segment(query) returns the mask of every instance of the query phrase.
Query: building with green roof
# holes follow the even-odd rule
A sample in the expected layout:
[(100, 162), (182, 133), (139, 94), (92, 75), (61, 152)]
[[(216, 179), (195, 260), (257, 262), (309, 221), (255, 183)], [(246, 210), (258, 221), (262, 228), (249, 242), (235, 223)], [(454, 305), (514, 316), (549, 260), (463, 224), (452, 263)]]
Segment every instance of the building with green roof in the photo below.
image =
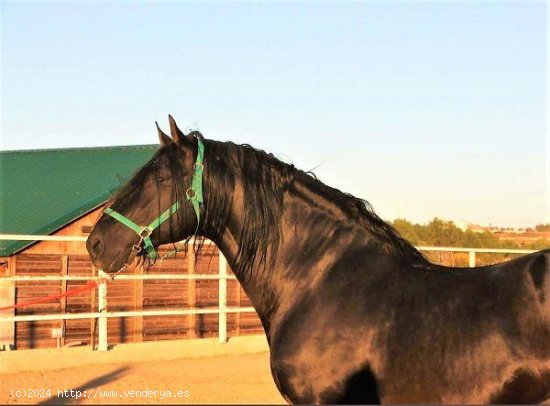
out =
[[(40, 235), (51, 234), (106, 202), (109, 198), (132, 174), (149, 160), (159, 145), (134, 146), (11, 151), (0, 151), (0, 234), (21, 234)], [(33, 244), (33, 241), (14, 241), (0, 240), (0, 256), (10, 256)]]

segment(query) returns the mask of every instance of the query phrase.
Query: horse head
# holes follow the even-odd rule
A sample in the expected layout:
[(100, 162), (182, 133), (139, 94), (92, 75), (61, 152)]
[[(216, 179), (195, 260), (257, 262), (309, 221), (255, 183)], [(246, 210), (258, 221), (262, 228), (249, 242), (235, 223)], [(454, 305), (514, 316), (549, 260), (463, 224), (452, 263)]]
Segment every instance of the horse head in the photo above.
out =
[(158, 256), (156, 249), (159, 245), (182, 240), (189, 237), (198, 231), (203, 200), (202, 195), (202, 177), (203, 167), (202, 156), (204, 149), (201, 133), (195, 132), (185, 135), (178, 127), (174, 119), (169, 115), (171, 137), (164, 133), (157, 124), (160, 146), (154, 155), (110, 200), (87, 240), (86, 246), (95, 266), (109, 273), (116, 272), (133, 262), (136, 256), (153, 260)]

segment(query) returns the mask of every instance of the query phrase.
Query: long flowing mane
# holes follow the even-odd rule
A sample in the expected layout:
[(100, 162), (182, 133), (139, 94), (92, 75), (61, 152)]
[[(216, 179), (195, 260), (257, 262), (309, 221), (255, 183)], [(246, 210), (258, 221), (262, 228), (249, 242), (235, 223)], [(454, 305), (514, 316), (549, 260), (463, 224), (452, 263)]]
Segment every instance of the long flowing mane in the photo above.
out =
[(269, 252), (275, 257), (281, 236), (280, 221), (282, 214), (284, 193), (293, 187), (294, 182), (300, 182), (317, 194), (336, 205), (350, 220), (367, 230), (382, 241), (388, 249), (410, 261), (423, 263), (427, 261), (415, 247), (401, 237), (395, 229), (379, 217), (368, 202), (330, 187), (318, 180), (312, 175), (281, 161), (272, 155), (248, 145), (238, 145), (231, 142), (219, 142), (206, 140), (206, 199), (208, 205), (205, 226), (214, 235), (221, 236), (225, 227), (233, 199), (236, 181), (242, 182), (244, 193), (244, 217), (239, 252), (237, 256), (237, 267), (247, 272), (256, 262), (265, 263)]

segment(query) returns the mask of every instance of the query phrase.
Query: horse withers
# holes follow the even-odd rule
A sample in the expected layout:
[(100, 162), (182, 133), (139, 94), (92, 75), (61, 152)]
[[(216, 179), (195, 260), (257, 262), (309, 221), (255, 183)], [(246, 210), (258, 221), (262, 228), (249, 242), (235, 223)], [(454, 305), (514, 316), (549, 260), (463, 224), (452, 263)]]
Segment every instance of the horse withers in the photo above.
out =
[(154, 261), (158, 245), (187, 239), (194, 235), (207, 237), (218, 245), (254, 306), (262, 322), (270, 346), (272, 374), (277, 387), (289, 403), (539, 403), (550, 397), (550, 249), (497, 265), (475, 268), (450, 268), (432, 264), (388, 224), (379, 218), (368, 203), (328, 186), (300, 170), (250, 146), (204, 139), (200, 133), (183, 134), (170, 116), (171, 137), (158, 130), (161, 146), (151, 160), (114, 196), (89, 237), (86, 246), (95, 265), (110, 273), (119, 272), (137, 256)]

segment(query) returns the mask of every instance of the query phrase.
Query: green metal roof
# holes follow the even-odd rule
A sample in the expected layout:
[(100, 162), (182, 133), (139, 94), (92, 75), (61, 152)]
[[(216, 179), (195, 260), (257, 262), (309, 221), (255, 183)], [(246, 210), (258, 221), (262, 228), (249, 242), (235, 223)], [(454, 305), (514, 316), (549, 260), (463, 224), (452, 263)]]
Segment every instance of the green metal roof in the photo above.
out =
[[(131, 146), (67, 149), (16, 151), (0, 151), (0, 234), (49, 234), (107, 201), (111, 194), (139, 168), (150, 159), (159, 146), (153, 145)], [(0, 241), (0, 256), (9, 256), (34, 242), (31, 241)]]

